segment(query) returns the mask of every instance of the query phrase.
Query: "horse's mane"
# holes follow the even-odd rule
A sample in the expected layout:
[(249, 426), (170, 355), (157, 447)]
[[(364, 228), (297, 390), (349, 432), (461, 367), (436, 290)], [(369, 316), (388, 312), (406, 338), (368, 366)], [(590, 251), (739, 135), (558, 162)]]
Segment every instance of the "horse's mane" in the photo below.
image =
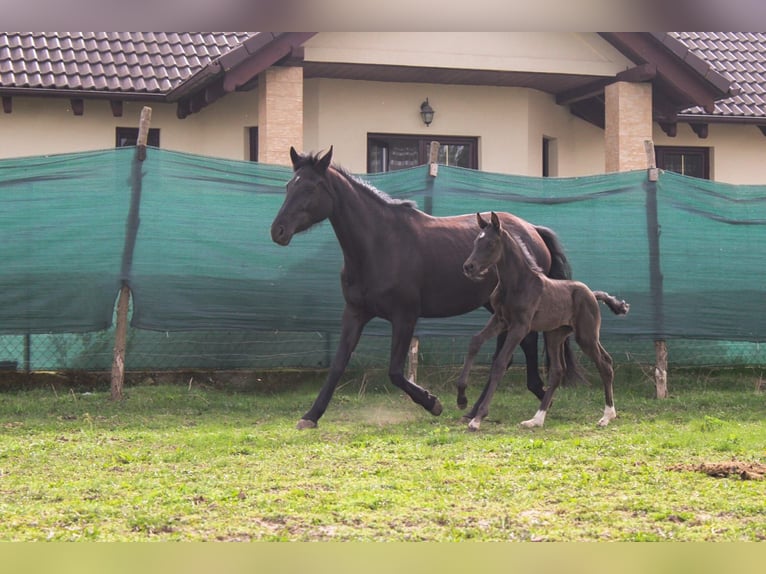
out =
[(538, 273), (544, 274), (544, 270), (539, 266), (525, 241), (517, 234), (508, 232), (506, 231), (512, 241), (514, 241), (518, 246), (529, 267), (534, 271)]
[[(355, 189), (360, 190), (381, 203), (389, 205), (398, 205), (413, 208), (417, 208), (417, 203), (412, 200), (403, 200), (394, 198), (383, 191), (378, 189), (368, 182), (353, 174), (344, 168), (334, 163), (331, 165), (337, 173), (344, 179), (348, 181)], [(316, 166), (320, 158), (319, 153), (302, 155), (295, 169), (305, 166)]]

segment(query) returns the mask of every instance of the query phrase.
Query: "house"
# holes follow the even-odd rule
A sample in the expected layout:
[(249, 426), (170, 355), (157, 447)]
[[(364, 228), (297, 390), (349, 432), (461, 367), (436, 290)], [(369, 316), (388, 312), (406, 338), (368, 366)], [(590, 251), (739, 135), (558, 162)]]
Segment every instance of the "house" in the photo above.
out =
[[(440, 141), (440, 162), (499, 173), (567, 177), (647, 168), (646, 139), (655, 142), (657, 166), (691, 175), (737, 184), (766, 183), (766, 71), (766, 33), (397, 32), (237, 33), (0, 33), (0, 135), (0, 158), (100, 149), (134, 142), (141, 107), (153, 108), (150, 144), (179, 151), (233, 159), (288, 164), (290, 147), (317, 151), (334, 145), (336, 160), (355, 173), (381, 171), (425, 163), (429, 141)], [(428, 123), (420, 113), (430, 108), (434, 112)]]

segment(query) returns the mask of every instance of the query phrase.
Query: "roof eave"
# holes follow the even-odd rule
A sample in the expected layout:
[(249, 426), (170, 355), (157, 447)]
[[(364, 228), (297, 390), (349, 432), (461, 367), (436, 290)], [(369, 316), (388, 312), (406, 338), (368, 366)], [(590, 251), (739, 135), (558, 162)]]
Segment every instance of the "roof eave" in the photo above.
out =
[(229, 93), (233, 92), (249, 83), (263, 71), (294, 54), (295, 50), (317, 33), (315, 32), (262, 32), (253, 36), (234, 49), (223, 55), (195, 75), (167, 93), (168, 100), (178, 103), (177, 116), (183, 118), (202, 109)]

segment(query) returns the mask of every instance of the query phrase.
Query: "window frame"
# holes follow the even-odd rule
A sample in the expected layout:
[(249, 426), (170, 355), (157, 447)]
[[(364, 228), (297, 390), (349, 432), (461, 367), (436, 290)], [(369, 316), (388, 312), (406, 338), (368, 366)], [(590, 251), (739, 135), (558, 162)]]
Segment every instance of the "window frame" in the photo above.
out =
[(710, 162), (711, 148), (704, 146), (655, 146), (655, 161), (658, 168), (669, 171), (674, 171), (667, 168), (668, 163), (666, 157), (670, 154), (678, 154), (699, 157), (702, 159), (702, 176), (688, 176), (710, 180)]
[(479, 138), (474, 136), (452, 136), (434, 135), (367, 132), (367, 142), (366, 165), (367, 173), (378, 173), (372, 171), (372, 166), (370, 158), (371, 143), (382, 143), (388, 145), (392, 142), (398, 140), (413, 141), (417, 143), (418, 149), (418, 161), (417, 165), (423, 165), (428, 163), (430, 150), (430, 142), (437, 141), (442, 145), (464, 145), (468, 146), (469, 159), (470, 169), (478, 169), (478, 150)]

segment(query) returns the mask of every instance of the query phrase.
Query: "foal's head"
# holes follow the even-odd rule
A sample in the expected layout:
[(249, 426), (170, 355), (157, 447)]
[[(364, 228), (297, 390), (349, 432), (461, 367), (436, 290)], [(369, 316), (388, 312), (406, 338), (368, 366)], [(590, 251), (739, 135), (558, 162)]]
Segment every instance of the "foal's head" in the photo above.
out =
[(294, 172), (292, 179), (287, 183), (285, 199), (271, 226), (271, 233), (273, 241), (281, 245), (287, 245), (295, 234), (305, 230), (330, 216), (332, 212), (333, 203), (331, 195), (326, 188), (329, 184), (326, 175), (332, 159), (332, 146), (324, 156), (298, 154), (295, 149), (291, 146), (290, 154)]
[(475, 239), (473, 249), (463, 266), (464, 274), (469, 278), (475, 280), (481, 280), (486, 274), (501, 258), (503, 247), (501, 239), (502, 228), (498, 217), (495, 212), (491, 212), (490, 222), (485, 220), (480, 213), (476, 214), (478, 224), (481, 230)]

